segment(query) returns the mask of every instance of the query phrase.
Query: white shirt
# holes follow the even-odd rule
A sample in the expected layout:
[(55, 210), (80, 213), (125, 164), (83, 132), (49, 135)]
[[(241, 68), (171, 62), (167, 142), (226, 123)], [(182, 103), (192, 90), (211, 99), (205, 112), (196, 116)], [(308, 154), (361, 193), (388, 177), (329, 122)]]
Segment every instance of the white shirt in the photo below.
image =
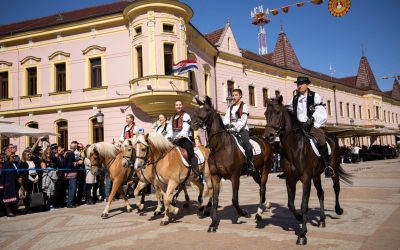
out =
[[(154, 129), (156, 133), (158, 133), (162, 135), (166, 136), (168, 135), (167, 128), (168, 130), (168, 125), (166, 122), (165, 126), (166, 127), (162, 127), (163, 126), (159, 125)], [(163, 134), (164, 130), (164, 128), (165, 128), (165, 132), (166, 134)]]
[[(243, 110), (242, 108), (243, 113), (241, 117), (238, 119), (236, 119), (236, 113), (240, 106), (240, 104), (231, 106), (231, 107), (228, 108), (224, 117), (223, 121), (225, 125), (231, 124), (235, 127), (235, 131), (238, 132), (243, 128), (246, 130), (249, 130), (247, 123), (248, 116), (249, 110), (247, 104), (243, 103)], [(232, 116), (232, 122), (230, 119)], [(231, 113), (231, 114), (229, 113), (230, 111)]]
[[(36, 171), (36, 169), (35, 165), (33, 161), (25, 161), (27, 162), (29, 171), (28, 170), (29, 175), (28, 177), (30, 181), (35, 182), (33, 181), (38, 181), (39, 176), (38, 175)], [(30, 175), (35, 175), (35, 178), (31, 178), (33, 177)]]
[[(123, 142), (125, 139), (124, 134), (125, 136), (125, 132), (129, 131), (131, 127), (132, 126), (125, 126), (122, 132), (121, 133), (120, 138), (120, 142)], [(133, 130), (134, 134), (133, 138), (135, 138), (139, 131), (138, 127), (135, 125)]]
[[(326, 123), (327, 119), (327, 113), (325, 107), (322, 105), (317, 105), (316, 107), (315, 105), (315, 110), (312, 116), (314, 117), (314, 125), (312, 125), (316, 128), (319, 128)], [(301, 122), (306, 122), (308, 118), (307, 113), (307, 92), (306, 91), (305, 95), (300, 95), (298, 99), (297, 112), (297, 119)], [(316, 93), (315, 92), (314, 100), (314, 104), (318, 104), (322, 103), (322, 99), (320, 95)], [(292, 100), (291, 100), (288, 105), (288, 109), (293, 109), (293, 105)]]
[(355, 146), (352, 148), (352, 152), (350, 153), (355, 154), (359, 154), (359, 152), (361, 148), (357, 146)]
[(189, 135), (190, 137), (190, 125), (191, 117), (186, 113), (184, 113), (182, 119), (182, 130), (178, 131), (178, 130), (173, 131), (172, 125), (174, 121), (174, 119), (178, 119), (179, 117), (180, 116), (176, 115), (173, 117), (171, 117), (171, 119), (167, 126), (167, 133), (166, 138), (170, 138), (173, 140), (177, 138), (183, 137), (188, 139), (190, 140)]

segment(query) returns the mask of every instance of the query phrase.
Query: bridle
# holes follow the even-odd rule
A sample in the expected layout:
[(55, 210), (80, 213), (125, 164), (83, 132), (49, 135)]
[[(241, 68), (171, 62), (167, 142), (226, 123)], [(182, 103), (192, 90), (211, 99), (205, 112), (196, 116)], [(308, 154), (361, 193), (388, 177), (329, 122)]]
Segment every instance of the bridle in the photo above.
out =
[(134, 159), (139, 157), (134, 157), (134, 149), (132, 144), (130, 143), (132, 142), (128, 142), (131, 144), (129, 145), (133, 147), (132, 148), (130, 156), (124, 155), (122, 156), (124, 160), (125, 159), (128, 162), (129, 166), (133, 166), (135, 161), (136, 160)]
[[(270, 128), (274, 129), (275, 133), (273, 134), (278, 137), (285, 131), (283, 119), (283, 113), (279, 119), (279, 122), (277, 126), (267, 124), (266, 126), (265, 124), (265, 128)], [(267, 110), (269, 106), (273, 108), (274, 105), (279, 105), (275, 103), (272, 104), (267, 104)], [(267, 120), (268, 122), (268, 117)], [(266, 115), (268, 115), (267, 113)]]
[[(95, 165), (91, 164), (90, 168), (95, 167), (99, 168), (99, 161), (102, 162), (100, 155), (95, 144), (94, 143), (92, 153), (96, 155), (97, 156), (96, 163), (97, 161), (97, 165)], [(112, 158), (105, 166), (107, 169), (115, 160), (115, 158)]]

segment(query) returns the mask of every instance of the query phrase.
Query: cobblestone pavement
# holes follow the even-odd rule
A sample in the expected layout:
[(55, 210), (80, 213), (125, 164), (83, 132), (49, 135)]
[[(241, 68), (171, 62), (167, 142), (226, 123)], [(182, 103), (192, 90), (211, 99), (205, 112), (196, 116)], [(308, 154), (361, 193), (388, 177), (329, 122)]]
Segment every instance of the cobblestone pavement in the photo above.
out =
[[(65, 208), (47, 212), (23, 215), (12, 218), (0, 217), (0, 249), (181, 249), (297, 249), (295, 231), (299, 230), (299, 225), (287, 208), (287, 197), (284, 182), (271, 173), (267, 186), (267, 200), (272, 203), (272, 208), (263, 214), (263, 220), (256, 224), (254, 219), (258, 198), (258, 186), (248, 177), (242, 177), (239, 197), (241, 206), (252, 213), (252, 218), (238, 218), (231, 204), (231, 183), (227, 181), (223, 182), (223, 189), (221, 193), (219, 214), (222, 219), (217, 233), (206, 233), (211, 218), (199, 219), (196, 214), (195, 202), (191, 203), (189, 208), (182, 208), (183, 202), (178, 202), (181, 212), (176, 221), (166, 226), (160, 226), (160, 217), (153, 217), (153, 211), (156, 204), (154, 195), (146, 196), (147, 213), (141, 216), (135, 212), (126, 214), (122, 200), (112, 203), (110, 218), (106, 219), (100, 218), (105, 202), (92, 206), (84, 205), (74, 209)], [(319, 214), (319, 205), (315, 189), (311, 192), (308, 231), (308, 244), (305, 248), (312, 249), (400, 249), (400, 159), (342, 165), (344, 169), (354, 175), (352, 186), (341, 185), (341, 205), (344, 210), (343, 215), (338, 216), (334, 211), (334, 195), (331, 179), (322, 179), (325, 192), (325, 206), (327, 215), (326, 228), (319, 228), (316, 224)], [(301, 189), (298, 183), (296, 205), (298, 209), (301, 199)], [(192, 189), (190, 195), (194, 201), (197, 196)]]

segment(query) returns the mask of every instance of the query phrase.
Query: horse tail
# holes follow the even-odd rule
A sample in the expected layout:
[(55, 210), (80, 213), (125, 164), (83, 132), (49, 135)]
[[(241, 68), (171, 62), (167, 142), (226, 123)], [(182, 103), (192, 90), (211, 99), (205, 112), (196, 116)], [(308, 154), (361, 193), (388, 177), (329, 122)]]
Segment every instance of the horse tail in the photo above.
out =
[(336, 169), (336, 173), (339, 177), (339, 180), (349, 185), (352, 185), (353, 183), (353, 181), (351, 180), (354, 176), (351, 174), (345, 171), (341, 166), (342, 165), (338, 165), (338, 168)]

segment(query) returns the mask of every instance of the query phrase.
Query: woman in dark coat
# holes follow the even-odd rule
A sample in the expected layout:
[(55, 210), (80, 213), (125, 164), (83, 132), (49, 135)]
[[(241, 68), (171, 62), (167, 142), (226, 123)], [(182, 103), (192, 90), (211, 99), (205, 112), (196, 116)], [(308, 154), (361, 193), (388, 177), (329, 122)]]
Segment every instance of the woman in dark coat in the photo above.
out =
[(12, 154), (7, 158), (5, 154), (1, 154), (0, 159), (0, 202), (4, 205), (6, 214), (9, 217), (14, 217), (16, 212), (17, 206), (16, 208), (17, 203), (16, 180), (18, 178), (18, 174), (15, 170), (13, 163), (15, 155), (16, 154)]

